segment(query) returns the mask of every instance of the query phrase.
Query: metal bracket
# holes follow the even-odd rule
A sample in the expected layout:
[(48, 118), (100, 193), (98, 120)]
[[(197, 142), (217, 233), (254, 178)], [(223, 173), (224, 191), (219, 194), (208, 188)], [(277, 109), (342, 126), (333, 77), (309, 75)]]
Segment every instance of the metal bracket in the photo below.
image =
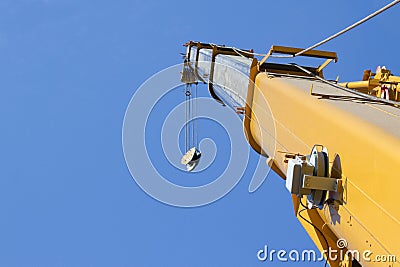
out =
[(319, 76), (321, 74), (323, 69), (331, 62), (335, 59), (329, 58), (331, 59), (328, 59), (322, 64), (318, 67), (316, 71)]
[(245, 107), (235, 107), (237, 115), (238, 114), (243, 114), (241, 115), (245, 114)]
[(308, 175), (304, 175), (303, 181), (302, 188), (307, 189), (321, 190), (334, 191), (336, 192), (338, 189), (338, 179), (331, 178), (325, 177), (321, 177)]
[[(298, 53), (302, 51), (304, 49), (298, 48), (289, 47), (281, 46), (272, 46), (269, 51), (259, 63), (259, 65), (261, 65), (274, 53), (291, 55), (293, 56)], [(336, 63), (338, 59), (337, 56), (336, 52), (332, 52), (317, 50), (310, 50), (300, 55), (303, 56), (321, 58), (330, 59), (334, 60)]]

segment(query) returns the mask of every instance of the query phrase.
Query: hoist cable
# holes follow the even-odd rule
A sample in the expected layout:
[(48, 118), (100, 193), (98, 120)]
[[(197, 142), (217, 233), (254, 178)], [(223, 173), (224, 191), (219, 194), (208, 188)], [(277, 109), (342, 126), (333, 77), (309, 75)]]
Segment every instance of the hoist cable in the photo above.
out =
[(196, 140), (195, 145), (197, 149), (199, 145), (198, 138), (198, 93), (197, 82), (195, 85), (195, 107), (196, 105), (195, 114), (196, 131)]
[(187, 94), (188, 90), (188, 86), (186, 83), (185, 88), (185, 151), (186, 149), (185, 154), (188, 149), (188, 123), (187, 125), (188, 119), (188, 96)]
[[(330, 41), (351, 30), (362, 24), (381, 13), (387, 10), (400, 2), (400, 0), (395, 0), (378, 10), (365, 17), (342, 30), (334, 34), (315, 44), (305, 49), (304, 49), (293, 55), (269, 55), (269, 57), (276, 58), (292, 58), (301, 55)], [(236, 48), (232, 48), (238, 55), (243, 56), (243, 54), (249, 54), (257, 56), (267, 56), (267, 54), (254, 53)]]
[(369, 15), (353, 24), (344, 29), (317, 43), (295, 54), (294, 57), (301, 55), (319, 46), (332, 40), (358, 26), (388, 9), (397, 4), (400, 2), (400, 0), (396, 0)]

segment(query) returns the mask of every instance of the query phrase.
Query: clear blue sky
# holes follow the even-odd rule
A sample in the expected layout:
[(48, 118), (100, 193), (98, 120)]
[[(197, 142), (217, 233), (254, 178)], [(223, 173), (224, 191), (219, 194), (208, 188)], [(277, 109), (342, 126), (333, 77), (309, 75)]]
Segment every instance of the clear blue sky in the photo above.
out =
[[(244, 176), (236, 187), (225, 197), (211, 205), (187, 209), (168, 206), (151, 198), (140, 189), (131, 177), (124, 160), (121, 142), (122, 124), (125, 110), (136, 89), (149, 77), (164, 68), (181, 62), (182, 43), (190, 39), (223, 44), (265, 52), (273, 44), (299, 46), (308, 46), (343, 28), (384, 5), (388, 1), (241, 1), (203, 1), (190, 3), (186, 1), (149, 1), (1, 0), (0, 5), (0, 213), (0, 266), (272, 266), (269, 262), (260, 263), (255, 255), (265, 244), (274, 249), (309, 249), (315, 247), (293, 214), (291, 201), (282, 181), (275, 175), (270, 175), (258, 191), (252, 194), (247, 191), (251, 176)], [(361, 79), (363, 69), (374, 69), (378, 65), (385, 65), (395, 73), (400, 75), (398, 22), (400, 6), (396, 7), (321, 48), (338, 52), (339, 62), (329, 67), (327, 77), (345, 80)], [(317, 262), (308, 266), (323, 266)], [(287, 266), (273, 262), (274, 266)]]

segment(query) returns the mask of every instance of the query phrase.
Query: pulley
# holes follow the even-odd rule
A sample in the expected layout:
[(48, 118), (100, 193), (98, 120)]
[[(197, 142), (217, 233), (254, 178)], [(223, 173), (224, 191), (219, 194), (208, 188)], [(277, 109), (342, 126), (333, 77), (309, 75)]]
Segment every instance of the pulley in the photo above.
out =
[(292, 159), (288, 160), (288, 165), (286, 179), (286, 186), (290, 193), (294, 194), (300, 197), (306, 195), (308, 207), (311, 208), (317, 207), (322, 209), (326, 199), (327, 192), (330, 191), (336, 192), (338, 189), (338, 179), (332, 178), (329, 177), (329, 163), (328, 150), (324, 147), (320, 145), (315, 145), (312, 150), (310, 155), (306, 156), (297, 155)]
[[(313, 176), (318, 177), (323, 177), (325, 178), (329, 176), (328, 167), (329, 169), (328, 153), (327, 149), (323, 146), (321, 151), (318, 151), (317, 146), (314, 146), (312, 151), (309, 157), (310, 164), (314, 167), (313, 172)], [(307, 203), (309, 204), (309, 208), (312, 208), (313, 206), (317, 206), (322, 209), (326, 196), (327, 191), (323, 190), (311, 189), (311, 193), (307, 197)]]

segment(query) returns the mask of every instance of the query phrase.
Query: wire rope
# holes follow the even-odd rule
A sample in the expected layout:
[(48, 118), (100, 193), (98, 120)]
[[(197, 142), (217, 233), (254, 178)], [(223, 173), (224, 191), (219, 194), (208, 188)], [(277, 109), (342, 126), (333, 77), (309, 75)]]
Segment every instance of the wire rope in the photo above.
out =
[[(330, 41), (351, 30), (357, 27), (376, 16), (392, 7), (400, 2), (400, 0), (395, 0), (383, 7), (370, 14), (362, 19), (358, 21), (338, 32), (307, 48), (300, 51), (293, 55), (269, 55), (270, 57), (275, 58), (291, 58), (299, 56)], [(257, 56), (266, 56), (269, 54), (263, 54), (251, 52), (236, 48), (232, 47), (232, 48), (238, 55), (243, 56), (245, 56), (242, 54), (249, 54)]]

